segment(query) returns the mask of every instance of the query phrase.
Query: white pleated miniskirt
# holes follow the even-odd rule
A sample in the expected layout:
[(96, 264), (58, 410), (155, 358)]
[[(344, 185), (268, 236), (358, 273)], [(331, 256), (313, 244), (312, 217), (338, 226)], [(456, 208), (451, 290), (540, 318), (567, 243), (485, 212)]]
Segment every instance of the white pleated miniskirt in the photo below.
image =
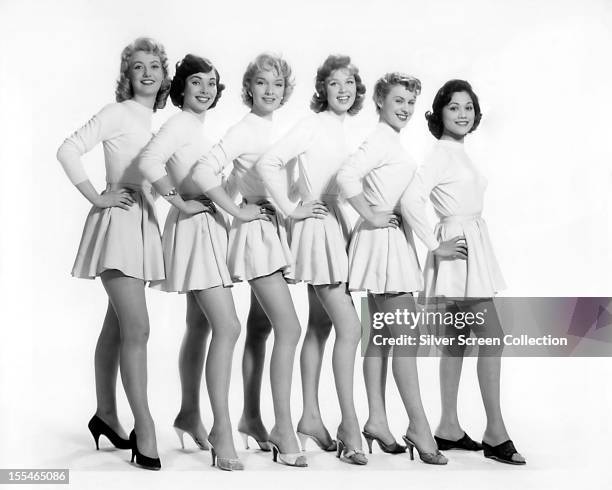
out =
[[(234, 281), (247, 281), (272, 274), (278, 271), (288, 274), (292, 261), (292, 257), (288, 242), (285, 219), (277, 214), (273, 216), (271, 221), (257, 220), (246, 222), (234, 219), (229, 233), (228, 266), (231, 277)], [(252, 197), (245, 197), (242, 206), (248, 203), (257, 203), (267, 198), (251, 196)]]
[[(187, 215), (179, 211), (176, 207), (172, 206), (167, 216), (162, 239), (164, 260), (166, 269), (166, 280), (151, 283), (152, 288), (168, 292), (175, 292), (184, 293), (195, 290), (202, 290), (220, 286), (230, 287), (232, 282), (227, 265), (228, 231), (228, 224), (224, 215), (219, 211), (213, 214), (207, 212), (193, 215)], [(198, 197), (185, 196), (184, 199), (194, 199)]]
[(428, 254), (424, 270), (425, 293), (426, 297), (479, 298), (490, 298), (506, 287), (505, 283), (491, 244), (486, 223), (479, 215), (445, 216), (436, 227), (435, 232), (436, 238), (440, 241), (448, 240), (456, 236), (464, 236), (467, 245), (468, 253), (467, 260), (455, 259), (440, 259), (432, 253)]
[(125, 275), (146, 281), (162, 280), (165, 276), (160, 232), (154, 207), (152, 189), (147, 187), (124, 183), (107, 184), (106, 190), (130, 189), (135, 202), (128, 211), (117, 207), (104, 208), (92, 207), (87, 217), (72, 273), (74, 277), (93, 279), (107, 270), (118, 270)]
[(322, 219), (318, 218), (309, 218), (302, 220), (291, 220), (290, 231), (290, 245), (293, 262), (289, 271), (286, 275), (288, 281), (295, 283), (304, 282), (314, 285), (328, 285), (348, 282), (348, 257), (347, 250), (350, 238), (351, 226), (339, 206), (337, 195), (324, 195), (320, 197), (330, 212)]
[(422, 275), (410, 227), (402, 221), (401, 226), (397, 228), (373, 228), (360, 217), (353, 232), (349, 248), (349, 291), (367, 291), (374, 294), (387, 294), (417, 292), (422, 290), (423, 284)]

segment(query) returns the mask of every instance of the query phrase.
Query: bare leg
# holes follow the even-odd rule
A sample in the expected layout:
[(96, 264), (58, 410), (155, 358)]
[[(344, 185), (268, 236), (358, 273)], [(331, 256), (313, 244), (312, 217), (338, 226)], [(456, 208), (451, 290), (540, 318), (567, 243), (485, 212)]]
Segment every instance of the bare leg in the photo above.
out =
[(214, 423), (210, 431), (209, 440), (221, 458), (237, 458), (233, 441), (228, 402), (231, 368), (234, 348), (240, 332), (240, 324), (236, 314), (231, 289), (222, 287), (215, 287), (210, 289), (195, 291), (193, 293), (200, 307), (204, 311), (212, 329), (212, 336), (208, 351), (208, 357), (206, 363), (206, 382), (214, 419)]
[(260, 401), (261, 388), (266, 349), (266, 342), (272, 329), (270, 322), (253, 291), (251, 291), (251, 297), (250, 308), (246, 326), (246, 335), (242, 366), (244, 406), (242, 415), (238, 425), (238, 430), (248, 434), (252, 434), (259, 441), (268, 441), (268, 433), (261, 418)]
[(295, 352), (296, 347), (299, 340), (301, 329), (286, 282), (279, 271), (268, 276), (257, 278), (250, 281), (251, 286), (257, 298), (270, 321), (274, 332), (274, 342), (271, 359), (270, 368), (271, 385), (275, 416), (275, 424), (268, 437), (278, 445), (281, 452), (286, 453), (299, 453), (298, 443), (292, 425), (290, 406), (291, 385)]
[(120, 368), (122, 381), (135, 421), (134, 428), (137, 438), (139, 451), (145, 456), (157, 458), (157, 449), (154, 423), (150, 413), (147, 396), (147, 345), (149, 334), (149, 323), (144, 290), (144, 281), (125, 276), (118, 270), (107, 270), (101, 274), (102, 281), (118, 319), (121, 337), (120, 356)]
[[(440, 360), (440, 370), (441, 416), (439, 424), (435, 432), (437, 436), (449, 440), (457, 440), (464, 436), (464, 432), (459, 422), (457, 410), (458, 392), (463, 363), (463, 355), (466, 348), (462, 346), (455, 346), (452, 350), (446, 349), (442, 352)], [(458, 336), (454, 328), (451, 326), (446, 330), (449, 336)], [(447, 311), (458, 312), (459, 310), (456, 305), (448, 306)]]
[[(503, 349), (503, 344), (496, 346), (479, 346), (477, 369), (479, 385), (487, 419), (487, 424), (483, 437), (483, 441), (494, 447), (510, 439), (509, 435), (506, 429), (501, 410), (500, 392), (501, 357)], [(474, 326), (472, 330), (478, 338), (492, 338), (502, 340), (504, 333), (492, 299), (482, 301), (460, 304), (461, 311), (470, 312), (475, 315), (482, 315), (486, 320), (486, 324), (482, 326)], [(520, 453), (515, 453), (511, 458), (518, 462), (524, 462), (525, 458)]]
[(332, 439), (322, 420), (319, 404), (318, 393), (322, 362), (326, 343), (332, 328), (332, 324), (330, 319), (317, 296), (313, 287), (309, 284), (308, 289), (309, 311), (308, 325), (301, 351), (300, 363), (302, 382), (303, 406), (303, 413), (297, 427), (297, 431), (316, 437), (325, 447), (331, 447)]
[(94, 360), (95, 364), (95, 373), (97, 406), (96, 415), (101, 419), (123, 438), (127, 440), (127, 435), (119, 421), (116, 400), (116, 388), (119, 363), (121, 338), (118, 319), (110, 301), (96, 347)]
[[(370, 339), (364, 359), (363, 364), (363, 371), (368, 401), (369, 415), (364, 427), (364, 431), (376, 436), (388, 445), (392, 445), (395, 440), (389, 429), (386, 413), (386, 404), (385, 399), (388, 359), (390, 347), (376, 345), (372, 340), (374, 335), (380, 333), (371, 327), (370, 332)], [(376, 295), (368, 294), (368, 304), (371, 315), (379, 311), (378, 298), (381, 305), (384, 305), (384, 295)]]
[(346, 444), (349, 449), (361, 449), (362, 445), (360, 430), (353, 399), (353, 389), (355, 356), (360, 337), (360, 323), (350, 295), (345, 282), (337, 285), (318, 285), (314, 287), (318, 297), (332, 321), (335, 329), (336, 337), (333, 353), (333, 368), (336, 388), (339, 400), (342, 418), (338, 431), (338, 435)]
[(206, 448), (208, 435), (202, 421), (200, 406), (200, 391), (207, 341), (210, 330), (209, 322), (199, 306), (193, 292), (188, 292), (186, 302), (186, 328), (179, 355), (179, 372), (181, 384), (181, 408), (174, 421), (174, 426), (189, 432)]
[[(417, 355), (418, 345), (408, 345), (404, 346), (393, 346), (393, 375), (409, 419), (409, 424), (405, 434), (423, 453), (435, 453), (437, 449), (422, 403), (419, 383), (416, 353)], [(399, 309), (403, 310), (416, 311), (416, 306), (411, 294), (402, 294), (393, 296), (377, 296), (376, 300), (379, 310), (384, 313), (393, 312)], [(392, 325), (394, 331), (417, 339), (419, 334), (418, 328), (412, 330), (411, 325)]]

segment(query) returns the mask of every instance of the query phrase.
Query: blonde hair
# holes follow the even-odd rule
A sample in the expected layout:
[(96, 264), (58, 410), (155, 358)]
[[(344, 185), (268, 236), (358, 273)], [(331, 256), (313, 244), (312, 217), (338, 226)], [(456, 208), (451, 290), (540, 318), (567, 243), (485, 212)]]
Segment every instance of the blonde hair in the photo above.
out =
[(155, 111), (164, 107), (169, 94), (171, 81), (168, 75), (168, 59), (163, 45), (151, 38), (145, 37), (140, 37), (124, 48), (121, 54), (120, 74), (115, 92), (116, 102), (121, 102), (131, 99), (134, 95), (129, 76), (130, 62), (133, 55), (136, 51), (141, 51), (155, 55), (159, 57), (164, 75), (160, 88), (157, 94), (155, 103), (153, 109)]
[(407, 74), (399, 72), (391, 72), (378, 79), (374, 87), (373, 99), (376, 107), (376, 111), (380, 113), (379, 103), (382, 103), (385, 98), (389, 93), (393, 86), (400, 85), (404, 87), (409, 91), (418, 96), (421, 92), (421, 83), (419, 79)]
[(292, 75), (292, 70), (288, 62), (280, 56), (269, 53), (262, 53), (255, 58), (248, 66), (243, 76), (242, 87), (242, 99), (245, 105), (249, 107), (253, 107), (253, 99), (251, 91), (251, 83), (257, 72), (266, 71), (271, 71), (276, 73), (284, 79), (285, 86), (281, 105), (286, 103), (293, 91), (295, 84)]

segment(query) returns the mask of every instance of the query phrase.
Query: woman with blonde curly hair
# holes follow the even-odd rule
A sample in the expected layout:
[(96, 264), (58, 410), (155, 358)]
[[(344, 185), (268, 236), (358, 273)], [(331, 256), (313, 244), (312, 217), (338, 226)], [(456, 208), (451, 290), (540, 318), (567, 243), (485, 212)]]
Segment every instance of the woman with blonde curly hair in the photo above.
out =
[[(108, 308), (96, 348), (95, 367), (97, 410), (88, 425), (98, 448), (100, 435), (105, 435), (119, 449), (132, 449), (132, 461), (147, 469), (159, 469), (161, 465), (158, 457), (154, 423), (149, 410), (147, 396), (147, 341), (149, 333), (149, 323), (144, 291), (145, 282), (164, 279), (164, 267), (159, 229), (155, 213), (151, 188), (136, 164), (137, 156), (151, 138), (151, 120), (153, 111), (164, 107), (170, 84), (164, 47), (151, 38), (138, 38), (124, 49), (121, 56), (121, 70), (116, 92), (116, 103), (108, 105), (65, 141), (58, 150), (57, 156), (70, 180), (93, 206), (88, 216), (72, 273), (76, 277), (93, 279), (99, 275), (109, 298)], [(104, 146), (107, 188), (100, 195), (90, 182), (80, 157), (99, 143)], [(124, 388), (135, 419), (134, 428), (128, 440), (118, 418), (115, 391), (119, 366)]]
[[(345, 196), (360, 216), (353, 233), (349, 250), (349, 290), (367, 292), (370, 317), (393, 317), (396, 311), (416, 311), (412, 293), (422, 289), (421, 273), (411, 230), (401, 220), (400, 197), (409, 184), (416, 169), (416, 164), (402, 144), (399, 134), (411, 119), (421, 87), (420, 80), (406, 74), (394, 72), (385, 75), (376, 82), (373, 97), (380, 120), (375, 130), (353, 155), (348, 158), (338, 173), (338, 182)], [(391, 348), (386, 345), (377, 345), (373, 339), (392, 330), (397, 334), (400, 327), (405, 336), (418, 337), (418, 330), (386, 324), (386, 332), (372, 327), (369, 343), (364, 357), (363, 370), (368, 398), (369, 416), (363, 431), (371, 454), (374, 439), (385, 453), (398, 454), (405, 452), (406, 448), (395, 441), (389, 429), (386, 413), (385, 400), (387, 361)], [(409, 418), (409, 426), (403, 438), (409, 446), (411, 460), (415, 446), (422, 461), (431, 464), (446, 464), (447, 460), (437, 449), (421, 401), (416, 360), (418, 345), (393, 348), (393, 374)]]
[[(243, 77), (243, 101), (252, 110), (231, 128), (214, 148), (198, 162), (193, 174), (195, 180), (210, 198), (234, 217), (229, 239), (228, 264), (233, 281), (248, 281), (251, 287), (251, 307), (247, 324), (247, 335), (243, 360), (244, 409), (238, 428), (248, 448), (248, 436), (253, 437), (263, 451), (273, 450), (273, 460), (292, 466), (307, 466), (306, 457), (300, 453), (291, 418), (290, 407), (290, 394), (295, 351), (300, 335), (300, 326), (284, 276), (292, 261), (283, 218), (277, 215), (268, 202), (269, 195), (255, 168), (255, 164), (261, 155), (267, 151), (276, 137), (277, 130), (273, 122), (273, 113), (288, 100), (293, 88), (290, 65), (281, 57), (263, 53), (248, 65)], [(275, 417), (275, 424), (269, 435), (262, 422), (259, 403), (266, 341), (271, 329), (274, 329), (274, 343), (270, 366), (270, 374)], [(222, 172), (231, 165), (233, 169), (231, 177), (243, 198), (242, 206), (237, 206), (222, 185)], [(259, 220), (246, 219), (254, 212), (258, 213)]]
[[(355, 354), (360, 337), (360, 323), (347, 288), (348, 272), (347, 248), (350, 234), (350, 227), (338, 204), (339, 190), (336, 179), (337, 172), (349, 154), (343, 123), (347, 113), (351, 115), (358, 113), (362, 105), (365, 89), (357, 69), (348, 56), (330, 55), (317, 71), (315, 90), (311, 105), (315, 113), (302, 120), (260, 159), (258, 168), (272, 196), (281, 209), (291, 220), (291, 247), (293, 262), (287, 274), (288, 280), (308, 283), (308, 294), (310, 311), (307, 330), (301, 354), (301, 365), (303, 400), (303, 414), (297, 429), (302, 442), (311, 437), (322, 450), (334, 451), (336, 446), (323, 424), (318, 401), (318, 388), (324, 347), (333, 322), (336, 334), (333, 356), (333, 370), (342, 416), (337, 435), (337, 456), (355, 464), (367, 464), (367, 459), (361, 449), (361, 438), (353, 398), (353, 386)], [(285, 189), (281, 170), (296, 156), (299, 164), (298, 192), (301, 202), (297, 206), (291, 202)]]

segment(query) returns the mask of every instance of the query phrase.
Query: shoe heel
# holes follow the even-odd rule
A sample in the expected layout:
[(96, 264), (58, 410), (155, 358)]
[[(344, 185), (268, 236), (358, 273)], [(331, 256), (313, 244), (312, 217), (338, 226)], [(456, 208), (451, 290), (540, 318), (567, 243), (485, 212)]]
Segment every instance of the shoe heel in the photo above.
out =
[(244, 446), (246, 450), (249, 450), (248, 438), (248, 434), (244, 432), (240, 432), (239, 430), (239, 434), (240, 434), (243, 441)]
[(275, 445), (272, 445), (273, 461), (273, 462), (277, 462), (278, 454), (279, 451)]
[(300, 443), (301, 449), (301, 450), (305, 452), (306, 451), (305, 446), (306, 446), (306, 442), (309, 436), (303, 433), (299, 432), (297, 432), (297, 435)]
[(181, 444), (181, 448), (184, 450), (185, 449), (184, 442), (184, 435), (185, 431), (176, 427), (174, 427), (174, 428), (179, 439)]
[(216, 464), (216, 453), (213, 447), (211, 445), (210, 451), (211, 449), (212, 466), (214, 467)]
[(342, 441), (339, 439), (337, 439), (337, 446), (336, 457), (340, 459), (345, 446), (344, 445), (343, 441)]
[(135, 460), (136, 453), (134, 449), (132, 449), (131, 461), (129, 462), (134, 463), (134, 458)]
[(96, 445), (96, 449), (99, 450), (99, 443), (100, 435), (105, 435), (114, 446), (119, 449), (130, 449), (131, 447), (129, 440), (122, 439), (115, 431), (102, 420), (98, 416), (94, 415), (88, 423), (88, 427), (94, 439)]
[(363, 433), (365, 439), (368, 447), (369, 453), (370, 454), (372, 454), (372, 447), (373, 439), (370, 435), (366, 435), (366, 433)]
[(94, 423), (93, 419), (89, 422), (88, 426), (88, 430), (89, 429), (94, 439), (94, 441), (96, 445), (96, 450), (99, 450), (99, 440), (101, 433), (100, 427), (95, 423)]
[(411, 461), (414, 460), (414, 443), (407, 438), (406, 436), (402, 436), (403, 439), (408, 449)]

